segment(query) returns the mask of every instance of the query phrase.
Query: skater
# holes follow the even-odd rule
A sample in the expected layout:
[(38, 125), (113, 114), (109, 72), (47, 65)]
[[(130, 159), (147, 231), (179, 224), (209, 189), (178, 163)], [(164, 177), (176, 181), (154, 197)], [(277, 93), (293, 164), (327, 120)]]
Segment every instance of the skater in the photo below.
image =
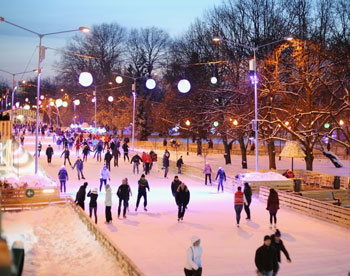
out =
[(150, 172), (152, 170), (153, 166), (153, 162), (157, 162), (157, 154), (152, 150), (151, 149), (150, 153), (149, 153), (152, 160), (151, 164), (150, 165)]
[(129, 147), (126, 141), (125, 141), (123, 145), (122, 144), (122, 148), (124, 153), (123, 159), (124, 157), (124, 163), (126, 159), (127, 157), (128, 162), (130, 161), (129, 158), (128, 153), (129, 149), (128, 149)]
[(69, 156), (70, 156), (70, 153), (67, 147), (66, 147), (64, 151), (62, 153), (60, 157), (62, 157), (63, 154), (64, 156), (64, 165), (66, 165), (66, 161), (67, 159), (70, 165), (71, 166), (72, 166), (71, 163)]
[(42, 151), (42, 146), (41, 141), (39, 141), (38, 148), (38, 157), (40, 157), (41, 149)]
[(60, 149), (62, 143), (62, 140), (60, 136), (57, 138), (56, 144), (57, 146), (57, 150), (61, 150)]
[(24, 145), (24, 136), (22, 133), (20, 137), (20, 141), (22, 148)]
[(271, 188), (267, 202), (267, 208), (265, 208), (269, 211), (270, 217), (270, 228), (272, 229), (273, 223), (274, 221), (274, 227), (276, 228), (277, 219), (276, 215), (279, 208), (279, 201), (278, 194), (275, 190)]
[(113, 157), (109, 150), (107, 150), (107, 151), (104, 158), (105, 163), (109, 171), (110, 171), (110, 163)]
[(138, 207), (140, 202), (141, 197), (145, 198), (144, 199), (144, 210), (147, 211), (147, 192), (146, 190), (147, 188), (149, 192), (150, 190), (149, 185), (147, 179), (146, 181), (145, 176), (146, 175), (142, 174), (140, 179), (138, 182), (138, 194), (137, 199), (135, 212), (137, 212)]
[(174, 197), (175, 198), (176, 198), (176, 194), (177, 190), (181, 183), (181, 182), (178, 177), (179, 176), (175, 176), (173, 181), (171, 185), (171, 188), (172, 194)]
[(74, 170), (75, 167), (77, 167), (78, 180), (80, 180), (80, 175), (82, 179), (86, 179), (85, 178), (83, 174), (83, 162), (79, 156), (78, 155), (77, 159), (74, 164), (72, 168)]
[(53, 149), (50, 144), (49, 146), (48, 144), (47, 150), (46, 148), (47, 162), (50, 163), (51, 163), (52, 157), (54, 153)]
[(139, 165), (142, 160), (140, 156), (136, 153), (137, 154), (133, 156), (130, 162), (130, 164), (134, 163), (133, 166), (133, 173), (134, 175), (136, 170), (137, 170), (137, 174), (139, 174)]
[(81, 146), (79, 138), (77, 138), (75, 144), (76, 151), (76, 155), (79, 155), (80, 148)]
[(105, 201), (105, 207), (106, 205), (105, 211), (106, 223), (108, 223), (112, 222), (111, 205), (112, 207), (112, 190), (109, 184), (108, 184), (104, 187), (106, 188)]
[(195, 236), (194, 235), (191, 239), (191, 247), (187, 250), (187, 254), (185, 268), (184, 267), (185, 276), (201, 276), (202, 274), (202, 262), (201, 264), (202, 249), (200, 245), (200, 241), (199, 237)]
[(99, 189), (101, 193), (102, 186), (104, 182), (104, 185), (108, 184), (107, 183), (107, 179), (111, 180), (110, 178), (110, 174), (108, 170), (106, 165), (104, 165), (100, 172), (100, 189)]
[(190, 193), (186, 185), (182, 182), (179, 186), (176, 193), (176, 202), (178, 206), (178, 221), (183, 220), (184, 214), (185, 214), (185, 210), (189, 202), (190, 198)]
[(145, 154), (144, 162), (145, 166), (145, 173), (146, 175), (150, 173), (150, 168), (152, 163), (152, 159), (150, 155), (146, 153)]
[(206, 180), (210, 179), (209, 180), (210, 185), (212, 185), (211, 174), (212, 174), (212, 170), (210, 164), (207, 162), (206, 162), (203, 172), (205, 175), (205, 185), (207, 185), (208, 181)]
[(167, 145), (167, 139), (165, 137), (163, 140), (163, 146), (166, 147)]
[(181, 174), (181, 168), (184, 163), (181, 155), (180, 158), (177, 160), (176, 165), (178, 169), (178, 173)]
[(118, 144), (116, 144), (113, 149), (112, 154), (113, 152), (114, 162), (114, 167), (118, 166), (118, 160), (120, 156), (119, 146), (118, 148), (117, 145)]
[(219, 179), (218, 180), (218, 193), (220, 189), (221, 186), (222, 192), (224, 191), (223, 186), (223, 181), (226, 181), (226, 175), (224, 169), (221, 167), (219, 167), (215, 180)]
[(166, 149), (163, 156), (163, 167), (165, 171), (164, 172), (164, 178), (167, 178), (168, 171), (169, 167), (169, 163), (170, 155), (169, 151)]
[(66, 192), (66, 181), (68, 181), (68, 174), (66, 169), (64, 165), (62, 165), (61, 168), (58, 173), (58, 177), (60, 182), (60, 190), (61, 194), (63, 189), (65, 194)]
[(85, 210), (85, 203), (86, 189), (88, 185), (88, 183), (87, 182), (83, 182), (85, 183), (81, 186), (80, 187), (76, 195), (76, 198), (75, 203), (79, 206), (84, 210)]
[(250, 209), (250, 206), (252, 198), (252, 192), (251, 188), (248, 183), (244, 183), (244, 209), (246, 213), (247, 217), (245, 218), (249, 220), (251, 219)]
[(101, 144), (99, 143), (98, 143), (95, 150), (94, 159), (97, 154), (97, 161), (100, 161), (100, 163), (102, 159), (101, 156), (103, 148)]
[(241, 187), (239, 187), (238, 186), (237, 191), (234, 196), (234, 204), (236, 215), (237, 228), (238, 227), (239, 227), (240, 220), (241, 214), (243, 208), (244, 200), (244, 195), (241, 190)]
[(86, 144), (83, 148), (82, 152), (83, 154), (83, 161), (85, 162), (87, 161), (87, 157), (89, 153), (91, 150), (88, 144)]
[(287, 263), (291, 263), (291, 260), (289, 254), (284, 245), (283, 242), (280, 237), (281, 237), (281, 234), (279, 230), (277, 229), (275, 233), (276, 234), (271, 235), (271, 246), (275, 248), (276, 249), (277, 259), (277, 266), (273, 274), (273, 276), (276, 276), (278, 272), (279, 268), (279, 263), (281, 263), (281, 251), (283, 252), (287, 259)]
[(118, 218), (120, 217), (121, 209), (121, 205), (123, 201), (123, 208), (124, 206), (123, 213), (123, 217), (125, 220), (126, 216), (126, 209), (127, 209), (129, 205), (128, 206), (129, 197), (133, 195), (132, 194), (129, 184), (128, 186), (128, 179), (126, 178), (122, 180), (122, 185), (119, 186), (117, 193), (118, 199), (119, 197), (118, 214)]
[(209, 139), (208, 143), (208, 147), (209, 149), (213, 149), (214, 144), (213, 143), (212, 139)]
[(271, 240), (270, 236), (266, 235), (264, 238), (264, 244), (256, 250), (255, 259), (255, 263), (258, 270), (258, 275), (261, 276), (272, 276), (275, 270), (276, 272), (277, 268), (277, 255), (276, 250), (275, 248), (271, 246)]
[(89, 210), (89, 216), (91, 219), (92, 215), (92, 211), (94, 212), (95, 220), (95, 224), (97, 224), (97, 204), (98, 192), (97, 188), (93, 188), (93, 190), (88, 192), (87, 196), (90, 197)]

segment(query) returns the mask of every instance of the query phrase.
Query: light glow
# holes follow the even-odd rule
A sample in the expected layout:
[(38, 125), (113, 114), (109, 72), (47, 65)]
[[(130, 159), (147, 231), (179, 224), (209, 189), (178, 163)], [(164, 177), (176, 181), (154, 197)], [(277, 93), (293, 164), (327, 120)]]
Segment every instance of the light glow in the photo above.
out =
[(179, 92), (184, 93), (188, 93), (190, 91), (191, 87), (191, 86), (190, 82), (186, 79), (181, 79), (183, 80), (180, 80), (177, 86), (177, 87), (179, 91)]
[(148, 79), (146, 82), (146, 87), (151, 90), (155, 88), (156, 87), (156, 83), (154, 79)]
[(82, 86), (86, 87), (90, 86), (93, 82), (93, 78), (91, 74), (92, 73), (86, 72), (82, 72), (79, 77), (79, 82)]
[(121, 84), (123, 82), (123, 78), (121, 76), (117, 76), (115, 80), (117, 84)]

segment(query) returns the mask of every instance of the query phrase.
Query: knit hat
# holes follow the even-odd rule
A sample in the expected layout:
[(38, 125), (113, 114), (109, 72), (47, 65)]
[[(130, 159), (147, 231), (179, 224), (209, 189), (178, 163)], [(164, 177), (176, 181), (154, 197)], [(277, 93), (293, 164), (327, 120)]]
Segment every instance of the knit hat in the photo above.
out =
[(105, 188), (106, 186), (106, 189), (110, 188), (110, 185), (108, 184), (106, 184)]
[(126, 178), (122, 180), (122, 184), (128, 184), (128, 179)]
[(264, 241), (269, 240), (271, 240), (271, 237), (267, 235), (264, 237)]
[(201, 239), (199, 237), (194, 235), (194, 236), (191, 237), (191, 240), (192, 244), (193, 244)]
[(281, 232), (277, 229), (275, 233), (276, 238), (277, 237), (281, 237)]
[(143, 175), (142, 173), (141, 178), (145, 177), (144, 173)]
[(63, 165), (62, 164), (61, 169), (65, 168), (65, 165)]
[(97, 188), (93, 188), (92, 193), (97, 194), (98, 192)]

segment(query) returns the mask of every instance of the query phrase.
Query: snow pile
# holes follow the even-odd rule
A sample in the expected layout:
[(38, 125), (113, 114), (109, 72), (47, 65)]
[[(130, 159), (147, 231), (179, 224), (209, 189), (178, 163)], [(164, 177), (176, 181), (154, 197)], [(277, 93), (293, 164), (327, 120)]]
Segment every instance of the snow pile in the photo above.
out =
[(45, 187), (56, 187), (57, 185), (55, 181), (48, 177), (43, 175), (25, 175), (18, 177), (13, 173), (9, 173), (1, 176), (0, 180), (1, 182), (5, 182), (9, 184), (13, 187), (15, 188), (26, 187), (38, 187), (36, 188)]
[(25, 261), (23, 275), (36, 275), (41, 276), (52, 275), (124, 275), (117, 263), (113, 255), (96, 241), (94, 236), (90, 233), (71, 207), (67, 206), (63, 207), (53, 206), (38, 210), (28, 211), (17, 213), (5, 213), (3, 218), (4, 231), (9, 247), (11, 247), (14, 241), (19, 240), (24, 243), (25, 251)]
[(248, 173), (239, 175), (239, 179), (240, 179), (243, 181), (248, 181), (246, 182), (253, 181), (283, 181), (288, 180), (287, 178), (280, 174), (279, 173), (271, 172), (262, 173), (258, 172), (250, 172), (252, 173)]

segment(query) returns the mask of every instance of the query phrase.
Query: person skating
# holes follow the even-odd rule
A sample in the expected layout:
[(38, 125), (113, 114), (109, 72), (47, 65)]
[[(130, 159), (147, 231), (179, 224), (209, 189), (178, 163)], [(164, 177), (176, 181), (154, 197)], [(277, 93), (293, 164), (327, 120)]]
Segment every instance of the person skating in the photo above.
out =
[(62, 153), (60, 157), (62, 157), (64, 154), (64, 165), (66, 165), (66, 160), (68, 160), (68, 162), (70, 165), (71, 166), (72, 166), (71, 163), (69, 156), (70, 156), (70, 152), (67, 147), (66, 147), (64, 151)]
[(112, 154), (113, 152), (114, 162), (114, 167), (118, 166), (118, 160), (120, 156), (119, 146), (118, 148), (117, 145), (118, 144), (116, 144), (113, 149)]
[(97, 204), (98, 192), (97, 188), (93, 188), (93, 190), (88, 192), (87, 196), (90, 197), (89, 210), (89, 216), (91, 219), (92, 215), (92, 212), (94, 212), (95, 220), (95, 224), (97, 224)]
[(244, 183), (244, 209), (246, 213), (247, 217), (245, 218), (249, 220), (251, 219), (250, 206), (252, 198), (252, 192), (251, 188), (248, 183)]
[(157, 154), (152, 150), (151, 149), (150, 153), (149, 153), (152, 160), (152, 163), (150, 165), (150, 172), (152, 170), (153, 166), (153, 162), (157, 162)]
[(66, 193), (66, 181), (68, 181), (68, 174), (66, 169), (64, 165), (62, 165), (61, 168), (58, 173), (58, 177), (60, 182), (60, 190), (61, 194), (63, 189), (64, 193)]
[(207, 181), (209, 178), (209, 182), (211, 186), (212, 185), (211, 174), (212, 174), (212, 170), (210, 164), (207, 162), (206, 162), (203, 172), (205, 175), (205, 185), (207, 185)]
[(20, 139), (20, 143), (23, 148), (24, 145), (24, 136), (25, 135), (21, 134)]
[(167, 177), (169, 166), (170, 161), (169, 163), (170, 154), (169, 151), (166, 149), (163, 156), (163, 167), (165, 171), (164, 172), (164, 178), (168, 178)]
[(80, 206), (84, 211), (85, 209), (85, 203), (86, 189), (88, 185), (87, 181), (86, 183), (85, 181), (84, 184), (80, 186), (80, 187), (76, 195), (75, 203)]
[(126, 218), (126, 211), (128, 207), (129, 197), (133, 195), (132, 194), (129, 184), (128, 186), (128, 179), (126, 178), (122, 180), (122, 186), (121, 184), (118, 188), (117, 195), (119, 199), (118, 210), (118, 218), (120, 217), (121, 209), (121, 205), (123, 202), (123, 208), (124, 206), (123, 213), (123, 218)]
[(110, 163), (113, 157), (109, 150), (108, 149), (105, 155), (104, 160), (109, 171), (111, 170), (110, 167)]
[(136, 170), (138, 175), (139, 173), (139, 165), (142, 160), (140, 156), (136, 153), (137, 154), (133, 156), (130, 162), (130, 164), (134, 163), (133, 166), (133, 173), (134, 175)]
[(181, 155), (180, 158), (177, 160), (176, 165), (177, 169), (178, 167), (178, 173), (181, 174), (181, 168), (184, 163)]
[(102, 143), (98, 143), (96, 146), (94, 157), (94, 159), (97, 154), (97, 161), (101, 162), (102, 158), (101, 158), (103, 147), (101, 144)]
[(100, 189), (99, 189), (101, 193), (101, 191), (103, 183), (105, 186), (107, 183), (107, 179), (111, 180), (110, 177), (110, 175), (109, 170), (108, 170), (106, 165), (104, 165), (100, 172)]
[(83, 161), (85, 162), (87, 161), (87, 157), (89, 153), (91, 150), (88, 144), (87, 144), (85, 145), (84, 146), (82, 151), (83, 155)]
[(105, 201), (105, 211), (106, 223), (108, 223), (112, 222), (111, 205), (112, 207), (112, 190), (109, 184), (108, 184), (104, 187), (106, 188)]
[(145, 152), (145, 157), (143, 161), (145, 165), (145, 173), (146, 175), (150, 173), (150, 168), (152, 163), (152, 159), (150, 155), (146, 153)]
[(77, 138), (75, 142), (76, 154), (77, 155), (79, 155), (79, 153), (81, 145), (79, 138)]
[(54, 154), (53, 147), (52, 149), (51, 145), (48, 145), (47, 150), (46, 148), (47, 162), (50, 163), (51, 163), (53, 154)]
[(223, 182), (226, 181), (226, 175), (224, 169), (221, 167), (219, 167), (215, 180), (219, 179), (218, 180), (218, 193), (220, 189), (221, 186), (222, 192), (223, 192), (224, 190), (223, 186)]
[(184, 214), (185, 214), (185, 210), (190, 200), (190, 193), (186, 185), (182, 182), (179, 186), (176, 193), (176, 202), (178, 206), (178, 221), (183, 220)]
[(277, 267), (274, 272), (273, 275), (273, 276), (277, 275), (279, 268), (279, 263), (281, 263), (281, 251), (283, 252), (286, 258), (288, 263), (291, 263), (291, 260), (289, 254), (284, 245), (282, 240), (281, 239), (281, 234), (279, 230), (277, 229), (275, 233), (276, 234), (271, 235), (271, 246), (275, 248), (276, 249), (277, 259)]
[(266, 235), (264, 238), (264, 244), (256, 250), (255, 259), (255, 263), (258, 271), (258, 275), (261, 276), (272, 276), (274, 271), (277, 271), (277, 255), (276, 250), (275, 248), (271, 246), (271, 240), (270, 236)]
[(202, 249), (200, 245), (200, 238), (194, 235), (191, 239), (191, 247), (187, 250), (185, 266), (184, 270), (185, 274), (185, 276), (201, 276), (202, 274), (202, 264), (201, 259), (202, 253)]
[(146, 190), (147, 188), (149, 192), (150, 190), (149, 185), (147, 179), (146, 181), (145, 176), (146, 175), (142, 174), (140, 179), (138, 182), (138, 192), (136, 206), (135, 211), (137, 211), (140, 201), (140, 200), (143, 196), (144, 200), (144, 210), (147, 211), (147, 192)]
[(238, 186), (237, 191), (234, 196), (234, 204), (236, 215), (237, 228), (238, 227), (239, 227), (240, 220), (241, 214), (243, 208), (244, 200), (244, 195), (241, 190), (241, 187), (239, 187)]
[(269, 211), (270, 217), (270, 228), (272, 228), (274, 221), (274, 227), (276, 228), (277, 221), (277, 217), (276, 217), (278, 209), (279, 209), (279, 201), (278, 194), (274, 189), (270, 189), (269, 198), (268, 196), (267, 204), (267, 208), (265, 208)]
[(76, 166), (77, 170), (78, 179), (79, 181), (81, 176), (82, 179), (86, 179), (85, 178), (83, 174), (83, 162), (79, 156), (78, 155), (77, 159), (74, 164), (72, 168), (74, 170)]
[(126, 160), (127, 159), (129, 163), (129, 160), (130, 162), (128, 154), (129, 150), (129, 146), (128, 146), (127, 142), (124, 142), (123, 146), (122, 144), (123, 153), (124, 151), (123, 159), (124, 157), (124, 163)]
[(39, 141), (38, 148), (38, 157), (40, 157), (41, 149), (42, 151), (42, 146), (41, 141)]
[(178, 177), (179, 176), (175, 176), (173, 182), (171, 184), (171, 188), (172, 194), (176, 200), (176, 194), (177, 190), (181, 183), (181, 182)]

